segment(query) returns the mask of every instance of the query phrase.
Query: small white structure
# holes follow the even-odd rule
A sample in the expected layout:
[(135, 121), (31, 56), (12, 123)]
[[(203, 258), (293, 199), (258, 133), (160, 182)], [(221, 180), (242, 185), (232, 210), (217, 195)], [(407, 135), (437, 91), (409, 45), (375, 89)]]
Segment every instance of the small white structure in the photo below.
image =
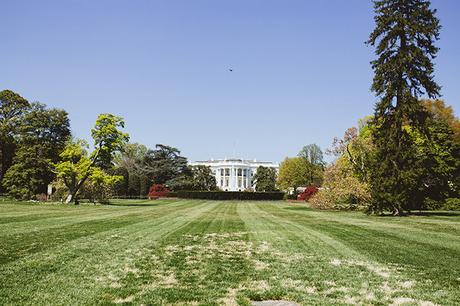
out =
[(222, 190), (227, 191), (237, 191), (254, 190), (255, 186), (252, 185), (252, 179), (256, 172), (259, 166), (274, 168), (277, 172), (280, 166), (276, 163), (270, 162), (262, 162), (254, 160), (248, 160), (238, 159), (223, 159), (215, 160), (213, 159), (205, 161), (198, 161), (190, 163), (191, 166), (196, 166), (200, 165), (209, 166), (216, 179), (217, 187)]

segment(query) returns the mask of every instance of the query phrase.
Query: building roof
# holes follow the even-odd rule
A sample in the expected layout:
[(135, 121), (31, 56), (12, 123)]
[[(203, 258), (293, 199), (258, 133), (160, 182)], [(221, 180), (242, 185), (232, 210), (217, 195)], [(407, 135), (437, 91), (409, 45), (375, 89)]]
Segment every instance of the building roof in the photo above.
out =
[(227, 164), (234, 163), (238, 163), (252, 165), (256, 164), (257, 165), (278, 166), (278, 163), (271, 162), (267, 161), (257, 161), (255, 158), (254, 160), (235, 158), (226, 158), (224, 159), (214, 159), (197, 161), (190, 163), (193, 164), (216, 164), (229, 163)]

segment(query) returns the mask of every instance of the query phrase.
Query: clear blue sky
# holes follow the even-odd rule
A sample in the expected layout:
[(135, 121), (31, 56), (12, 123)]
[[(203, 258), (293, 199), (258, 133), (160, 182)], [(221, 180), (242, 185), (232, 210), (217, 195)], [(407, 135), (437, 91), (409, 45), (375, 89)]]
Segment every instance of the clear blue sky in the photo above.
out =
[[(373, 49), (363, 44), (374, 25), (371, 0), (299, 1), (239, 0), (217, 1), (213, 0), (117, 1), (112, 0), (50, 1), (0, 0), (2, 15), (0, 19), (0, 89), (12, 89), (31, 101), (38, 101), (69, 111), (74, 135), (81, 138), (89, 138), (89, 131), (99, 113), (108, 112), (123, 116), (132, 140), (152, 147), (158, 142), (178, 147), (190, 160), (230, 157), (235, 153), (240, 157), (279, 161), (288, 156), (294, 156), (304, 144), (317, 143), (324, 149), (330, 146), (334, 136), (340, 136), (361, 117), (371, 114), (376, 99), (369, 90), (372, 78), (369, 62), (373, 57)], [(438, 45), (441, 49), (436, 64), (436, 80), (443, 86), (442, 97), (460, 113), (460, 0), (433, 0), (443, 27)]]

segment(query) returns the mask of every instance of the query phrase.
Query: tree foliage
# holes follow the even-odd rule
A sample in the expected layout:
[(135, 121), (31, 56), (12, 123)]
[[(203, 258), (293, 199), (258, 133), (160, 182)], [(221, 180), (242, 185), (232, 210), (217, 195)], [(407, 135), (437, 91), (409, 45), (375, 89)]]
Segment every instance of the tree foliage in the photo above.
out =
[(304, 146), (298, 154), (298, 156), (303, 158), (313, 165), (320, 166), (324, 166), (325, 162), (324, 161), (323, 153), (321, 149), (318, 145), (314, 144), (309, 144), (305, 146)]
[(149, 178), (152, 183), (165, 185), (173, 190), (185, 190), (191, 188), (191, 171), (187, 164), (187, 159), (180, 155), (180, 151), (176, 148), (161, 144), (157, 144), (155, 150), (149, 150), (146, 155), (141, 169)]
[(112, 197), (113, 193), (113, 189), (116, 184), (123, 180), (123, 176), (109, 174), (101, 168), (97, 167), (93, 167), (89, 176), (85, 183), (82, 187), (81, 193), (83, 197), (94, 203), (98, 202), (103, 203), (107, 202)]
[(55, 177), (50, 164), (58, 161), (60, 153), (63, 149), (70, 136), (70, 126), (68, 115), (65, 111), (57, 109), (47, 109), (45, 105), (37, 103), (33, 103), (31, 107), (23, 116), (20, 123), (17, 128), (17, 149), (15, 157), (13, 159), (13, 164), (6, 173), (3, 182), (6, 191), (12, 196), (16, 198), (29, 199), (38, 194), (46, 193), (47, 186)]
[(438, 96), (440, 88), (433, 79), (434, 66), (432, 62), (439, 49), (433, 44), (439, 37), (440, 26), (439, 21), (435, 16), (436, 10), (430, 9), (430, 2), (425, 0), (374, 0), (374, 6), (376, 27), (370, 35), (368, 43), (376, 48), (377, 59), (371, 62), (375, 74), (373, 80), (372, 89), (380, 99), (375, 108), (375, 117), (373, 121), (373, 131), (374, 143), (376, 147), (375, 164), (371, 169), (371, 185), (373, 202), (369, 210), (373, 212), (380, 212), (384, 210), (390, 210), (396, 215), (415, 206), (420, 199), (420, 168), (421, 164), (418, 158), (416, 145), (407, 130), (417, 130), (426, 135), (425, 122), (428, 115), (418, 98), (424, 94), (431, 98)]
[(365, 118), (360, 120), (357, 127), (350, 127), (345, 132), (343, 138), (334, 138), (332, 148), (327, 151), (338, 158), (343, 158), (347, 159), (355, 174), (363, 181), (368, 181), (369, 179), (370, 171), (374, 161), (375, 155), (375, 147), (373, 143), (372, 131), (368, 124), (370, 118)]
[(257, 192), (268, 192), (275, 191), (277, 190), (276, 186), (277, 174), (275, 169), (274, 168), (259, 166), (252, 180), (252, 184), (255, 185), (255, 188)]
[(216, 180), (214, 175), (212, 174), (211, 169), (209, 166), (197, 165), (199, 166), (195, 166), (191, 167), (192, 179), (192, 188), (190, 189), (197, 191), (211, 191), (216, 190)]
[(355, 171), (349, 160), (343, 155), (332, 164), (326, 168), (324, 175), (324, 180), (322, 188), (309, 201), (311, 207), (322, 209), (335, 209), (352, 210), (365, 208), (369, 205), (371, 198), (369, 187), (367, 183), (362, 181), (359, 177), (355, 175)]
[(115, 155), (114, 160), (115, 167), (114, 172), (125, 177), (122, 181), (118, 183), (116, 189), (118, 195), (125, 196), (145, 196), (148, 192), (151, 183), (147, 175), (142, 170), (143, 163), (147, 156), (148, 148), (142, 144), (134, 143), (128, 143)]
[(452, 106), (447, 106), (443, 100), (437, 99), (422, 99), (421, 102), (423, 106), (431, 115), (433, 120), (445, 122), (450, 128), (452, 130), (454, 141), (460, 142), (460, 121), (455, 115)]
[(304, 146), (298, 154), (298, 156), (304, 159), (309, 165), (308, 170), (309, 174), (308, 175), (310, 180), (310, 184), (318, 186), (321, 184), (324, 167), (325, 163), (323, 157), (323, 153), (321, 149), (318, 145), (314, 144), (311, 144)]
[(278, 184), (281, 188), (286, 189), (293, 188), (295, 193), (298, 187), (304, 186), (315, 185), (320, 185), (322, 178), (322, 173), (316, 172), (312, 165), (309, 161), (304, 158), (300, 157), (294, 157), (292, 158), (287, 158), (281, 163), (279, 171), (278, 180)]
[(94, 150), (88, 158), (87, 145), (80, 141), (69, 142), (64, 150), (60, 155), (61, 161), (54, 164), (57, 174), (65, 183), (68, 189), (68, 196), (66, 200), (67, 203), (75, 201), (79, 191), (92, 174), (100, 169), (104, 170), (112, 165), (112, 160), (116, 152), (122, 149), (130, 137), (119, 129), (124, 127), (124, 123), (123, 118), (109, 114), (102, 114), (97, 118), (95, 126), (92, 130), (92, 134), (94, 141)]
[(0, 91), (0, 194), (2, 191), (2, 180), (6, 172), (11, 165), (16, 149), (16, 142), (15, 138), (17, 135), (17, 130), (24, 114), (29, 109), (30, 105), (29, 102), (18, 94), (10, 90)]

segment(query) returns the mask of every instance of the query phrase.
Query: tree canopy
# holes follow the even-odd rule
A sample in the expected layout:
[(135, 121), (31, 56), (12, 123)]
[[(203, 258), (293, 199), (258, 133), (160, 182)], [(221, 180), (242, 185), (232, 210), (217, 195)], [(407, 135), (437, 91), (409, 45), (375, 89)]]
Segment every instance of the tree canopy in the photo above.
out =
[(432, 98), (438, 97), (440, 88), (434, 80), (434, 66), (432, 61), (436, 56), (438, 49), (433, 43), (439, 38), (440, 24), (435, 15), (437, 11), (430, 8), (430, 2), (425, 0), (374, 0), (375, 19), (375, 28), (370, 35), (368, 44), (375, 46), (376, 59), (371, 62), (374, 73), (372, 89), (381, 100), (376, 104), (373, 125), (374, 143), (376, 147), (375, 166), (371, 167), (371, 186), (373, 202), (370, 211), (379, 212), (390, 209), (395, 215), (414, 206), (419, 199), (420, 189), (420, 173), (421, 162), (418, 158), (415, 144), (408, 131), (416, 129), (426, 136), (425, 122), (428, 115), (419, 98), (423, 93)]
[(180, 155), (180, 151), (176, 148), (161, 144), (157, 144), (155, 150), (149, 150), (146, 155), (144, 162), (142, 166), (142, 171), (146, 173), (152, 183), (166, 185), (173, 190), (178, 189), (186, 189), (190, 188), (189, 184), (190, 184), (191, 171), (188, 167), (186, 158)]
[(60, 153), (63, 149), (70, 136), (70, 126), (68, 115), (65, 111), (57, 109), (47, 109), (45, 104), (33, 103), (28, 111), (24, 115), (20, 123), (17, 128), (16, 144), (17, 148), (13, 161), (13, 165), (8, 169), (2, 182), (5, 189), (9, 194), (17, 198), (27, 199), (38, 194), (46, 193), (48, 184), (55, 178), (50, 163), (58, 162)]
[[(74, 202), (81, 188), (93, 173), (98, 173), (99, 169), (105, 169), (110, 167), (114, 156), (116, 152), (122, 149), (129, 139), (128, 135), (119, 129), (124, 127), (124, 122), (122, 118), (111, 114), (100, 114), (96, 121), (95, 126), (92, 130), (92, 134), (94, 141), (94, 150), (88, 158), (87, 153), (87, 145), (80, 141), (75, 141), (69, 142), (64, 150), (60, 155), (61, 161), (54, 164), (57, 174), (65, 183), (68, 189), (67, 203)], [(113, 182), (118, 181), (115, 179), (105, 178), (104, 182)]]
[(305, 187), (311, 185), (319, 184), (319, 177), (313, 176), (312, 178), (312, 165), (305, 159), (301, 157), (295, 157), (291, 158), (287, 158), (281, 163), (279, 171), (278, 180), (278, 184), (281, 188), (286, 189), (293, 188), (296, 193), (297, 188), (303, 186)]
[(2, 180), (6, 172), (12, 164), (13, 157), (15, 156), (16, 148), (17, 143), (15, 139), (19, 125), (25, 112), (29, 109), (30, 105), (29, 102), (18, 94), (10, 90), (0, 91), (0, 194), (2, 191)]
[(259, 166), (254, 176), (253, 177), (253, 183), (257, 192), (268, 192), (275, 191), (277, 190), (276, 186), (277, 174), (275, 169), (274, 168)]

